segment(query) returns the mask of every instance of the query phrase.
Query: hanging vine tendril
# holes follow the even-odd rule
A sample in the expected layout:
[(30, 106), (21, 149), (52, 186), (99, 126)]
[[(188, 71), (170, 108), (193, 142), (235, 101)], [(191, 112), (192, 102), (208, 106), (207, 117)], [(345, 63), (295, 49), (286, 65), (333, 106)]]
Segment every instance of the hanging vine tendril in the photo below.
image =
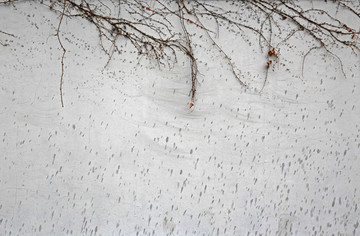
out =
[[(338, 11), (343, 11), (355, 18), (360, 20), (360, 4), (355, 1), (337, 0), (325, 1), (326, 9), (312, 6), (307, 8), (303, 7), (300, 1), (244, 0), (238, 0), (226, 1), (224, 6), (223, 1), (185, 0), (170, 1), (164, 0), (113, 0), (109, 1), (73, 0), (36, 0), (34, 1), (45, 6), (51, 11), (59, 15), (59, 22), (55, 34), (63, 52), (61, 59), (61, 72), (60, 91), (61, 103), (64, 107), (63, 94), (64, 61), (66, 50), (61, 40), (60, 34), (63, 18), (69, 18), (74, 21), (78, 18), (85, 19), (92, 24), (99, 34), (99, 43), (103, 51), (108, 57), (106, 68), (115, 53), (120, 53), (118, 38), (123, 38), (130, 42), (140, 55), (148, 57), (155, 60), (159, 66), (169, 66), (177, 61), (177, 54), (182, 53), (189, 59), (191, 75), (190, 107), (194, 105), (196, 96), (199, 70), (195, 53), (193, 49), (194, 45), (189, 29), (201, 31), (207, 36), (215, 49), (219, 51), (228, 64), (233, 75), (243, 87), (247, 87), (247, 83), (239, 76), (238, 69), (233, 60), (217, 42), (215, 38), (219, 30), (224, 24), (239, 32), (243, 31), (253, 34), (258, 37), (259, 45), (265, 57), (264, 63), (265, 77), (260, 93), (266, 84), (270, 68), (274, 69), (280, 57), (280, 45), (286, 42), (296, 34), (301, 33), (309, 35), (315, 43), (305, 51), (302, 61), (302, 74), (303, 74), (306, 57), (314, 50), (323, 50), (338, 60), (342, 73), (345, 75), (343, 62), (333, 49), (335, 45), (349, 48), (357, 54), (360, 50), (360, 30), (337, 17), (337, 12), (325, 10), (335, 6)], [(240, 16), (239, 10), (243, 9), (256, 16), (258, 25), (251, 24)], [(21, 0), (0, 1), (0, 6), (6, 7), (21, 2)], [(291, 27), (285, 33), (280, 23), (286, 21)], [(211, 20), (216, 22), (216, 27), (210, 28), (205, 24)], [(8, 34), (0, 30), (0, 34)], [(283, 33), (274, 34), (275, 31)], [(179, 23), (181, 27), (177, 27)]]

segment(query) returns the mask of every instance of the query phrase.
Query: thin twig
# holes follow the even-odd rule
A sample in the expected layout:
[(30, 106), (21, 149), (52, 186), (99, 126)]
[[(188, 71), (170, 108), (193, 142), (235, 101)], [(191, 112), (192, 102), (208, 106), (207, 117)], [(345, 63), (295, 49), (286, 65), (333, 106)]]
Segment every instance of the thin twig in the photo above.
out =
[(61, 69), (60, 86), (60, 90), (61, 106), (64, 107), (63, 96), (63, 86), (64, 68), (64, 58), (66, 51), (66, 50), (62, 43), (60, 36), (60, 29), (63, 18), (65, 12), (66, 6), (66, 0), (64, 0), (63, 9), (62, 14), (61, 14), (57, 29), (56, 35), (59, 43), (63, 51), (61, 59)]

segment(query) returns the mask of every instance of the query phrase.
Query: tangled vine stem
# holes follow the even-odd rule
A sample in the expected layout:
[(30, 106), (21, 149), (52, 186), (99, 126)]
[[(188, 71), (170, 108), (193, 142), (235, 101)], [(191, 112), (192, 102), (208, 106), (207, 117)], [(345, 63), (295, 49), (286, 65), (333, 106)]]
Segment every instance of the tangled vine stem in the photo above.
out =
[[(216, 39), (219, 35), (219, 28), (226, 28), (236, 34), (243, 32), (257, 36), (260, 47), (265, 56), (264, 65), (265, 79), (260, 94), (267, 82), (270, 69), (274, 70), (280, 56), (280, 47), (295, 35), (301, 33), (312, 38), (312, 43), (303, 54), (302, 69), (302, 75), (306, 58), (312, 51), (322, 49), (338, 60), (343, 74), (345, 75), (343, 62), (334, 49), (338, 47), (349, 48), (355, 53), (359, 53), (360, 37), (358, 26), (344, 21), (338, 16), (339, 12), (360, 21), (360, 3), (355, 0), (325, 0), (321, 3), (309, 1), (283, 0), (278, 1), (266, 0), (230, 0), (226, 1), (182, 0), (171, 1), (163, 0), (109, 0), (105, 1), (81, 0), (35, 0), (60, 16), (56, 36), (63, 52), (61, 60), (61, 73), (60, 90), (61, 102), (63, 107), (62, 89), (64, 73), (64, 58), (66, 50), (60, 39), (60, 27), (64, 16), (70, 19), (83, 18), (90, 22), (99, 33), (99, 42), (102, 49), (108, 57), (107, 66), (115, 53), (120, 53), (119, 45), (125, 40), (131, 43), (139, 55), (148, 57), (156, 61), (159, 66), (170, 66), (177, 61), (177, 53), (181, 52), (189, 59), (191, 74), (190, 107), (194, 105), (198, 81), (198, 62), (194, 48), (193, 36), (195, 32), (205, 35), (228, 63), (234, 77), (239, 81), (241, 85), (248, 87), (233, 60)], [(0, 5), (9, 6), (17, 4), (22, 0), (0, 1)], [(208, 26), (212, 22), (216, 23), (214, 28)], [(248, 20), (249, 16), (252, 20)]]

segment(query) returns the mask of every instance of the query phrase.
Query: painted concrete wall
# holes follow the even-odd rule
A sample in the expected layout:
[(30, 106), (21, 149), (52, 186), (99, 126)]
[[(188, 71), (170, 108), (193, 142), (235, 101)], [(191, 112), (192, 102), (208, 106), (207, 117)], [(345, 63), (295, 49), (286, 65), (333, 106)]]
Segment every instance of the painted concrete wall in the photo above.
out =
[(224, 31), (219, 33), (218, 41), (233, 58), (238, 69), (250, 89), (243, 89), (231, 74), (228, 65), (219, 52), (208, 47), (208, 40), (199, 38), (197, 50), (200, 73), (196, 105), (189, 110), (190, 72), (188, 62), (182, 58), (171, 70), (157, 67), (155, 62), (144, 58), (140, 59), (127, 42), (123, 42), (123, 54), (115, 56), (107, 68), (103, 68), (108, 58), (100, 50), (96, 31), (86, 22), (65, 20), (62, 37), (68, 50), (65, 59), (64, 95), (65, 108), (60, 108), (59, 83), (61, 50), (53, 34), (59, 18), (41, 6), (28, 1), (9, 8), (0, 8), (0, 29), (15, 34), (17, 38), (0, 37), (10, 45), (0, 49), (0, 235), (340, 235), (359, 235), (360, 169), (360, 58), (346, 50), (338, 50), (345, 66), (346, 79), (342, 73), (337, 59), (321, 50), (311, 52), (305, 63), (304, 76), (301, 76), (301, 62), (308, 36), (300, 34), (281, 47), (280, 62), (270, 74), (262, 94), (258, 92), (263, 85), (266, 60), (255, 38), (247, 34), (235, 36)]

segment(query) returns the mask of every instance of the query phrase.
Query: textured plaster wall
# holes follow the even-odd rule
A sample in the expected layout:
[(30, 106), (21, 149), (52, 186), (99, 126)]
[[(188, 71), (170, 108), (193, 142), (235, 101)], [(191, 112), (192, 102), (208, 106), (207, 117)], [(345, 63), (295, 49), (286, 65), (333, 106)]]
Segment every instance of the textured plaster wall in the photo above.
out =
[(280, 60), (274, 71), (270, 71), (268, 81), (262, 93), (258, 93), (264, 80), (265, 52), (261, 53), (256, 39), (249, 34), (235, 35), (220, 30), (218, 41), (233, 58), (249, 89), (243, 89), (232, 75), (227, 64), (219, 52), (209, 47), (205, 37), (194, 39), (201, 73), (196, 104), (189, 110), (190, 72), (188, 62), (182, 59), (171, 70), (157, 67), (155, 62), (144, 58), (140, 60), (128, 42), (123, 42), (123, 54), (116, 55), (107, 68), (103, 69), (107, 59), (98, 44), (97, 32), (85, 21), (64, 21), (62, 38), (68, 51), (65, 58), (64, 97), (65, 107), (61, 109), (59, 93), (60, 58), (62, 53), (54, 34), (59, 18), (40, 5), (26, 1), (12, 7), (0, 8), (0, 29), (13, 34), (18, 38), (0, 37), (10, 45), (0, 48), (0, 235), (340, 235), (359, 235), (360, 169), (360, 58), (346, 50), (337, 50), (345, 65), (346, 77), (342, 74), (337, 60), (323, 51), (315, 51), (308, 56), (305, 65), (304, 76), (301, 76), (301, 60), (308, 37), (300, 34), (282, 47)]

